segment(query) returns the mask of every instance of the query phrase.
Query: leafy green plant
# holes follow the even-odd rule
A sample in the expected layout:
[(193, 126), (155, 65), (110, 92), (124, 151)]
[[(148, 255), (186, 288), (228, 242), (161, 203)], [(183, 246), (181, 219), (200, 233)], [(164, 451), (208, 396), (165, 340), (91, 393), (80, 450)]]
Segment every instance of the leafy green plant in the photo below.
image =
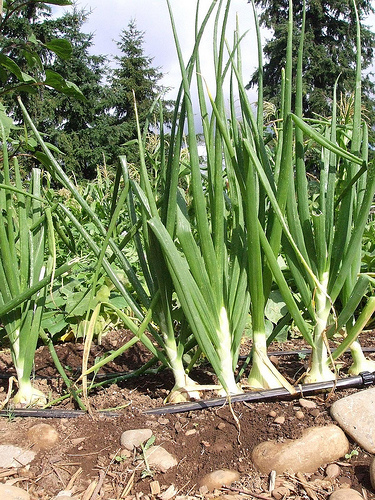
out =
[(14, 398), (14, 402), (23, 404), (42, 403), (46, 401), (44, 394), (33, 387), (31, 380), (35, 349), (38, 341), (48, 284), (56, 277), (63, 275), (73, 266), (74, 261), (55, 269), (51, 208), (43, 197), (42, 174), (41, 169), (33, 169), (28, 188), (22, 180), (16, 158), (11, 169), (8, 159), (7, 141), (13, 121), (1, 109), (0, 118), (0, 125), (2, 141), (3, 167), (0, 172), (0, 318), (9, 339), (12, 357), (16, 371), (19, 390)]

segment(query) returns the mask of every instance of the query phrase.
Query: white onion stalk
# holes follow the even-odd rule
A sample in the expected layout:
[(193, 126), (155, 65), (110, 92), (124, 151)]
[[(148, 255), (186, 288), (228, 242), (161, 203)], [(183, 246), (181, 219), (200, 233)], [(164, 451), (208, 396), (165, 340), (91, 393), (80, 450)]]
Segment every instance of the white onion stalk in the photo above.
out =
[(375, 372), (375, 361), (366, 358), (358, 341), (354, 341), (350, 347), (351, 353), (353, 360), (353, 362), (349, 369), (349, 374), (353, 375), (357, 375), (362, 372), (368, 371), (371, 372)]
[(326, 343), (327, 341), (325, 336), (326, 334), (328, 322), (331, 310), (331, 304), (326, 292), (328, 283), (329, 273), (327, 272), (323, 274), (321, 282), (321, 288), (316, 289), (315, 302), (316, 324), (314, 328), (314, 348), (312, 351), (309, 370), (304, 379), (304, 383), (310, 383), (321, 382), (329, 380), (334, 380), (335, 374), (330, 370), (328, 353)]
[(233, 357), (231, 351), (231, 338), (229, 322), (226, 308), (223, 306), (220, 312), (220, 327), (217, 331), (217, 336), (219, 340), (219, 344), (217, 349), (217, 353), (220, 360), (220, 373), (222, 378), (225, 382), (225, 389), (219, 390), (219, 395), (227, 394), (232, 395), (239, 394), (243, 392), (239, 385), (236, 383), (233, 370)]

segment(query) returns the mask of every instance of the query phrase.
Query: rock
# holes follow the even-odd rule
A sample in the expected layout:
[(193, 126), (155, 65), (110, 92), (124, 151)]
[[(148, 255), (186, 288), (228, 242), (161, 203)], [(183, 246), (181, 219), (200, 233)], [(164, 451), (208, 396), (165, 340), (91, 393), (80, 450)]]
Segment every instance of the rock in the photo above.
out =
[(176, 494), (178, 491), (176, 487), (172, 484), (163, 492), (158, 495), (158, 498), (161, 500), (169, 500), (173, 498)]
[(177, 465), (177, 461), (174, 456), (162, 447), (160, 446), (152, 446), (145, 451), (145, 455), (150, 468), (155, 468), (161, 472), (165, 472), (169, 469)]
[(122, 433), (121, 438), (121, 445), (128, 450), (131, 451), (135, 448), (138, 447), (149, 439), (152, 435), (152, 429), (140, 429), (128, 430)]
[(34, 444), (36, 449), (41, 450), (46, 450), (51, 448), (57, 443), (59, 439), (59, 435), (55, 428), (48, 424), (41, 423), (31, 427), (28, 432), (28, 438), (30, 442)]
[(375, 428), (373, 424), (375, 417), (375, 388), (370, 388), (341, 399), (332, 404), (331, 409), (331, 416), (350, 437), (369, 453), (375, 453)]
[(341, 472), (341, 471), (340, 467), (336, 464), (329, 464), (326, 468), (325, 473), (327, 478), (335, 479), (336, 478), (340, 476)]
[(217, 470), (210, 473), (204, 476), (199, 482), (200, 488), (205, 487), (210, 491), (221, 488), (223, 486), (229, 486), (235, 481), (239, 480), (240, 476), (238, 472), (233, 470), (228, 470), (224, 469), (222, 470)]
[(190, 429), (185, 432), (185, 436), (188, 436), (193, 435), (197, 433), (197, 430), (195, 429)]
[(288, 497), (290, 493), (290, 491), (287, 487), (281, 486), (277, 488), (275, 488), (272, 492), (272, 497), (276, 499), (277, 500), (281, 500)]
[(272, 410), (268, 413), (269, 416), (273, 418), (277, 417), (277, 415), (276, 411)]
[(299, 410), (297, 411), (296, 411), (295, 415), (297, 419), (301, 420), (304, 419), (305, 415), (303, 412), (304, 411)]
[(4, 468), (15, 467), (21, 467), (26, 465), (30, 463), (35, 457), (36, 453), (31, 450), (24, 450), (21, 448), (11, 445), (0, 445), (0, 467)]
[(349, 449), (349, 443), (344, 433), (338, 426), (330, 425), (331, 426), (309, 428), (304, 431), (301, 438), (296, 440), (290, 440), (280, 443), (273, 441), (269, 441), (261, 443), (254, 448), (252, 455), (252, 460), (255, 466), (263, 473), (269, 474), (274, 469), (278, 475), (288, 471), (295, 473), (300, 472), (313, 473), (320, 467), (327, 463), (335, 461), (346, 454)]
[(274, 423), (279, 424), (281, 425), (285, 423), (285, 416), (279, 416), (274, 419)]
[(336, 490), (329, 496), (329, 500), (363, 500), (363, 496), (358, 492), (355, 490), (346, 488), (344, 489), (340, 489)]
[(161, 417), (158, 419), (158, 423), (162, 425), (166, 425), (170, 422), (169, 421), (167, 418)]
[(75, 496), (72, 496), (72, 491), (70, 490), (63, 490), (65, 491), (60, 491), (56, 496), (51, 499), (52, 500), (77, 500), (79, 499)]
[(22, 489), (17, 487), (5, 484), (0, 483), (0, 498), (4, 500), (30, 500), (30, 497), (29, 493)]
[(307, 409), (313, 409), (317, 408), (317, 405), (315, 401), (307, 399), (301, 398), (300, 397), (299, 402), (300, 406)]
[(370, 479), (372, 487), (375, 491), (375, 457), (374, 457), (371, 462), (369, 471), (370, 473)]

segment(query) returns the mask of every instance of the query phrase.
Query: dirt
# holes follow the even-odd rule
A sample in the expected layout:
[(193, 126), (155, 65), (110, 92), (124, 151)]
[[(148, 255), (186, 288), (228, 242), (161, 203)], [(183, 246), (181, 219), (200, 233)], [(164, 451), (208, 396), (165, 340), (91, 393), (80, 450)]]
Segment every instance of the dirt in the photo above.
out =
[[(54, 427), (59, 433), (58, 443), (50, 449), (38, 451), (35, 459), (29, 466), (18, 469), (0, 469), (0, 483), (9, 481), (29, 492), (32, 500), (49, 500), (60, 491), (68, 489), (73, 491), (75, 497), (84, 500), (132, 498), (149, 500), (155, 498), (151, 491), (158, 483), (162, 495), (173, 484), (176, 496), (217, 497), (224, 494), (241, 494), (250, 498), (271, 498), (268, 485), (269, 479), (254, 469), (250, 459), (253, 448), (262, 441), (274, 439), (279, 441), (300, 437), (304, 428), (333, 424), (328, 410), (334, 401), (351, 393), (354, 389), (318, 395), (309, 398), (317, 404), (316, 408), (302, 409), (297, 400), (233, 404), (231, 409), (228, 404), (209, 409), (172, 414), (149, 415), (144, 412), (153, 408), (161, 408), (173, 384), (171, 374), (164, 370), (91, 390), (88, 400), (92, 413), (73, 418), (19, 418), (10, 406), (5, 418), (0, 419), (0, 442), (35, 448), (27, 431), (36, 424), (46, 423)], [(369, 480), (368, 467), (372, 457), (351, 441), (351, 450), (359, 453), (339, 463), (341, 474), (337, 479), (327, 480), (323, 468), (312, 475), (296, 476), (288, 475), (278, 478), (278, 483), (288, 487), (289, 493), (283, 498), (320, 500), (328, 497), (334, 488), (351, 486), (370, 500), (375, 499)], [(130, 459), (125, 457), (120, 444), (121, 433), (127, 429), (151, 428), (156, 439), (155, 443), (161, 445), (177, 458), (179, 464), (165, 473), (153, 471), (148, 475), (139, 449)], [(44, 390), (52, 400), (66, 394), (66, 388), (58, 376), (46, 347), (39, 347), (35, 363), (35, 385)], [(142, 366), (150, 357), (140, 345), (136, 345), (101, 370), (96, 381), (112, 373), (127, 373)], [(240, 480), (233, 484), (232, 490), (223, 489), (209, 493), (199, 488), (199, 481), (205, 474), (218, 469), (232, 469), (240, 472)], [(60, 360), (73, 381), (78, 379), (82, 360), (83, 345), (78, 343), (63, 343), (55, 347)], [(272, 359), (291, 381), (296, 381), (306, 368), (308, 359), (297, 355), (274, 355)], [(129, 338), (126, 330), (107, 334), (100, 346), (92, 345), (89, 363), (122, 345)], [(0, 354), (0, 399), (4, 400), (8, 387), (8, 378), (13, 372), (9, 353), (5, 348)], [(201, 383), (215, 383), (215, 378), (207, 366), (203, 365), (190, 375)], [(292, 340), (280, 346), (275, 344), (274, 350), (293, 351), (306, 347), (300, 340)], [(53, 409), (77, 409), (75, 402), (70, 397), (54, 405)], [(363, 337), (366, 345), (374, 345), (375, 332)], [(107, 416), (98, 410), (110, 409), (116, 416)], [(275, 423), (276, 417), (285, 417), (284, 423)], [(341, 370), (344, 376), (347, 368), (345, 358)], [(244, 346), (244, 354), (250, 346)]]

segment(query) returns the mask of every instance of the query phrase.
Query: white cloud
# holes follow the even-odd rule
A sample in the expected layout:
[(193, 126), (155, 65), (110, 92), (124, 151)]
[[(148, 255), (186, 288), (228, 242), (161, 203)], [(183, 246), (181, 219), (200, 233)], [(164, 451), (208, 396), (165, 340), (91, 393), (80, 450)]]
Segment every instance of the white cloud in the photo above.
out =
[[(146, 56), (153, 57), (153, 65), (160, 68), (165, 77), (162, 83), (167, 87), (171, 87), (175, 89), (169, 97), (173, 98), (181, 80), (179, 67), (166, 0), (100, 0), (78, 0), (78, 7), (92, 12), (82, 30), (95, 34), (95, 46), (92, 50), (96, 53), (112, 55), (118, 54), (116, 43), (122, 30), (127, 28), (129, 21), (135, 18), (138, 30), (145, 32), (144, 39), (145, 43), (144, 47)], [(255, 31), (251, 5), (245, 0), (234, 0), (230, 11), (228, 27), (228, 41), (232, 44), (232, 36), (235, 25), (237, 12), (240, 20), (240, 28), (242, 32), (250, 30), (243, 45), (244, 67), (244, 77), (247, 82), (257, 65)], [(194, 45), (194, 29), (196, 2), (189, 0), (171, 0), (171, 4), (180, 42), (183, 51), (184, 61), (188, 60)], [(207, 29), (207, 35), (202, 42), (200, 54), (203, 73), (211, 88), (214, 84), (213, 71), (213, 64), (212, 21)], [(211, 0), (201, 0), (200, 4), (201, 20), (211, 4)]]

